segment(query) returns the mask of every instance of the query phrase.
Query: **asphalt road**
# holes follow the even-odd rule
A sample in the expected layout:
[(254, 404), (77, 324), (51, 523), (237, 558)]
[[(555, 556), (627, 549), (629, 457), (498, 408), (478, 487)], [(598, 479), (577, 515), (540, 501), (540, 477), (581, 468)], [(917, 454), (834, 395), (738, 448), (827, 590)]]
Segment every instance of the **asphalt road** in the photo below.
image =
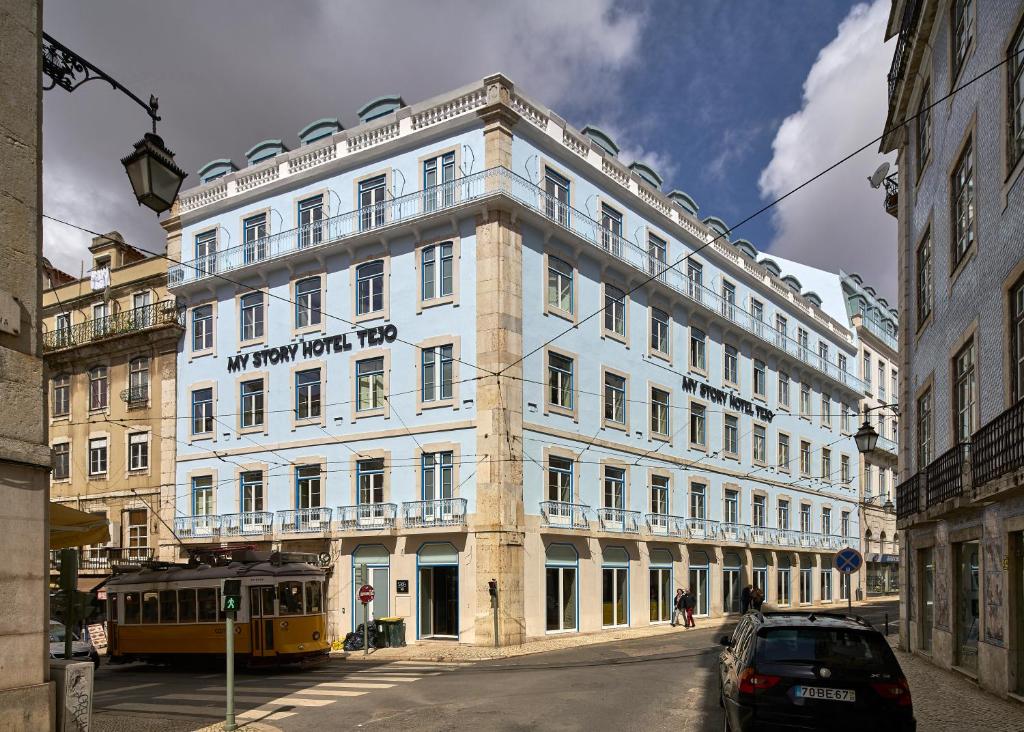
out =
[[(699, 730), (720, 729), (723, 723), (717, 700), (717, 641), (723, 630), (695, 629), (668, 635), (580, 647), (508, 659), (459, 665), (336, 659), (314, 671), (239, 673), (235, 706), (250, 719), (258, 719), (286, 731), (303, 729), (434, 730), (467, 729), (508, 730), (543, 729)], [(218, 669), (178, 670), (131, 665), (101, 668), (96, 677), (95, 728), (101, 732), (120, 730), (193, 730), (223, 718), (223, 672)], [(885, 612), (896, 618), (896, 602), (861, 609), (861, 613), (881, 629)]]

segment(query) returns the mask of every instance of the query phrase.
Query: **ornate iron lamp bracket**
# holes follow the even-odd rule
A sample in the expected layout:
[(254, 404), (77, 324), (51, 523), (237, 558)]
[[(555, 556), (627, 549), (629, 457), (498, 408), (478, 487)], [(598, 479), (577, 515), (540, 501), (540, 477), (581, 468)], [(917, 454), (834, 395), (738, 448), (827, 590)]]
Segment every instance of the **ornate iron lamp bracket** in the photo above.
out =
[(161, 118), (157, 113), (159, 100), (151, 94), (148, 104), (142, 100), (119, 82), (44, 32), (42, 46), (42, 56), (43, 72), (49, 81), (44, 81), (43, 90), (47, 91), (59, 86), (67, 91), (72, 92), (90, 80), (101, 80), (110, 84), (114, 89), (119, 90), (145, 109), (152, 121), (154, 135), (156, 131), (156, 124)]

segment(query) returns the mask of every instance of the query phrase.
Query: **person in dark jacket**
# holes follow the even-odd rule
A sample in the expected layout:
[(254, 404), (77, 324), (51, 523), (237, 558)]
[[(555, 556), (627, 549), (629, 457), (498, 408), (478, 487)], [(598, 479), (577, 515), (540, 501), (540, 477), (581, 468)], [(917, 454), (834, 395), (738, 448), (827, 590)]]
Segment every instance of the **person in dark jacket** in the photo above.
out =
[(695, 623), (693, 617), (693, 612), (696, 605), (696, 597), (691, 587), (684, 595), (685, 623), (685, 627), (688, 628), (695, 627)]
[(671, 626), (674, 627), (680, 624), (680, 621), (683, 617), (685, 613), (684, 600), (684, 590), (679, 587), (676, 592), (673, 602)]
[(760, 587), (754, 586), (751, 593), (751, 604), (754, 610), (760, 612), (764, 601), (764, 592)]
[(745, 614), (750, 610), (752, 599), (752, 587), (749, 583), (741, 590), (741, 597), (742, 613)]

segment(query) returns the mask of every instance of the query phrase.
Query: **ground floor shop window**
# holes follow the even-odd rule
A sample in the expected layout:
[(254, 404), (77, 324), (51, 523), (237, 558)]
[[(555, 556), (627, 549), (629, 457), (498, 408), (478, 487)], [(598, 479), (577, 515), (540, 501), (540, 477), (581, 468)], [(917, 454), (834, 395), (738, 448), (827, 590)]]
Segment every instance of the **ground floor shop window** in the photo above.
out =
[(973, 541), (956, 545), (956, 657), (956, 664), (972, 672), (977, 672), (977, 662), (979, 627), (979, 542)]
[(780, 557), (779, 562), (779, 567), (777, 571), (777, 606), (786, 607), (791, 604), (791, 568), (789, 559)]
[(866, 589), (867, 595), (882, 595), (898, 593), (898, 564), (893, 562), (867, 562), (867, 576)]
[(723, 557), (723, 569), (722, 573), (723, 581), (723, 612), (728, 613), (738, 613), (742, 612), (741, 562), (739, 556), (733, 552), (726, 552)]
[(922, 651), (930, 653), (932, 649), (932, 637), (934, 622), (934, 557), (932, 548), (919, 550), (918, 557), (920, 572), (919, 582), (920, 592), (919, 646)]
[(763, 601), (768, 602), (770, 601), (769, 597), (768, 578), (767, 560), (764, 554), (756, 553), (753, 557), (753, 588), (762, 590), (763, 596)]
[(812, 602), (813, 569), (809, 567), (802, 567), (800, 571), (799, 602), (802, 604)]
[(839, 586), (840, 596), (839, 594), (840, 599), (845, 601), (850, 598), (851, 578), (851, 574), (845, 573), (840, 576)]
[(698, 616), (707, 616), (709, 612), (710, 585), (709, 580), (709, 562), (707, 554), (702, 551), (693, 551), (690, 556), (691, 563), (689, 573), (689, 590), (695, 595), (696, 605), (693, 613)]
[(822, 602), (831, 602), (832, 600), (833, 575), (831, 569), (826, 568), (821, 571), (821, 596), (820, 598)]
[[(390, 555), (383, 545), (365, 545), (357, 548), (353, 554), (353, 576), (352, 619), (353, 631), (358, 624), (385, 617), (389, 617), (390, 575), (389, 571)], [(375, 590), (374, 600), (366, 606), (365, 611), (355, 594), (363, 584), (370, 584)]]
[(668, 622), (671, 618), (673, 598), (671, 556), (667, 549), (652, 549), (650, 553), (649, 588), (650, 612), (650, 623)]
[(577, 630), (577, 572), (578, 556), (574, 547), (566, 544), (552, 544), (547, 548), (545, 572), (546, 588), (546, 630), (550, 632), (571, 631)]
[(620, 547), (606, 547), (603, 553), (602, 580), (602, 623), (604, 627), (616, 627), (628, 625), (628, 556), (625, 550)]

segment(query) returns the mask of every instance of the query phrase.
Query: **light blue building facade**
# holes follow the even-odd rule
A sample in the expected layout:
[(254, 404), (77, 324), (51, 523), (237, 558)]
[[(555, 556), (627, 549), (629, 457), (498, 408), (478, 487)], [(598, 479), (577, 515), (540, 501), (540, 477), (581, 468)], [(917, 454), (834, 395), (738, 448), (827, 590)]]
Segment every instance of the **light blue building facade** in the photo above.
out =
[(183, 544), (242, 544), (322, 553), (332, 570), (328, 603), (332, 632), (341, 636), (362, 619), (353, 591), (364, 582), (378, 589), (372, 613), (406, 618), (408, 640), (453, 639), (468, 643), (493, 643), (489, 579), (496, 579), (501, 641), (669, 621), (669, 602), (677, 586), (694, 589), (698, 616), (739, 612), (742, 585), (760, 585), (773, 605), (839, 602), (846, 591), (831, 563), (838, 547), (859, 545), (855, 432), (864, 385), (857, 375), (858, 338), (844, 323), (841, 292), (815, 292), (743, 240), (730, 240), (726, 227), (679, 190), (664, 195), (659, 174), (642, 164), (624, 165), (613, 140), (596, 128), (574, 129), (498, 76), (410, 107), (399, 97), (380, 98), (360, 109), (360, 125), (345, 131), (336, 120), (319, 120), (301, 131), (294, 151), (276, 139), (253, 146), (242, 170), (226, 159), (200, 170), (201, 186), (183, 193), (168, 224), (169, 284), (186, 309), (187, 330), (179, 352), (176, 495), (164, 496)]

